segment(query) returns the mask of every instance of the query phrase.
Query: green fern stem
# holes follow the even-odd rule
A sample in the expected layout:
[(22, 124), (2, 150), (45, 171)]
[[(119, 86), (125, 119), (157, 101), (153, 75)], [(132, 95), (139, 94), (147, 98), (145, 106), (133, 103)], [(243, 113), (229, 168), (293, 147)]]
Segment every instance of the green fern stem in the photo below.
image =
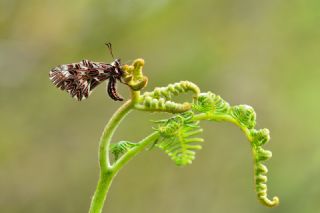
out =
[(154, 132), (139, 142), (131, 149), (120, 157), (119, 160), (114, 163), (114, 164), (103, 171), (101, 171), (100, 176), (96, 190), (94, 196), (93, 196), (90, 208), (89, 213), (101, 213), (107, 196), (108, 191), (112, 182), (114, 178), (120, 170), (120, 169), (124, 167), (124, 165), (134, 157), (141, 152), (149, 145), (155, 142), (159, 137), (159, 133), (155, 132)]
[(120, 107), (113, 115), (105, 127), (100, 140), (99, 151), (99, 160), (100, 168), (103, 172), (104, 171), (111, 167), (110, 166), (109, 153), (109, 148), (111, 139), (116, 129), (121, 121), (130, 111), (133, 107), (133, 103), (132, 100), (129, 100)]
[(118, 109), (111, 118), (105, 127), (100, 140), (99, 147), (99, 157), (100, 175), (97, 187), (92, 199), (90, 208), (89, 213), (101, 213), (107, 193), (112, 181), (115, 174), (111, 167), (110, 163), (109, 152), (110, 142), (114, 132), (123, 118), (129, 113), (133, 106), (132, 100), (129, 100)]
[(99, 180), (97, 185), (96, 190), (92, 199), (89, 211), (89, 213), (101, 213), (107, 196), (108, 191), (115, 175), (115, 173), (108, 169), (110, 171), (102, 172), (101, 170)]
[(108, 122), (104, 129), (104, 130), (100, 139), (99, 148), (99, 157), (100, 175), (97, 187), (92, 199), (89, 211), (89, 213), (98, 213), (102, 212), (102, 210), (109, 188), (114, 177), (119, 169), (114, 169), (114, 165), (111, 166), (109, 152), (110, 154), (110, 145), (111, 139), (115, 131), (120, 123), (129, 112), (134, 108), (134, 104), (139, 100), (140, 95), (140, 91), (131, 91), (131, 99), (126, 102), (116, 111)]
[(120, 169), (130, 160), (140, 152), (144, 150), (144, 148), (155, 141), (159, 136), (159, 135), (156, 131), (141, 141), (137, 143), (135, 147), (124, 154), (117, 162), (110, 166), (109, 150), (111, 138), (115, 130), (118, 126), (121, 121), (130, 111), (133, 107), (133, 101), (129, 100), (115, 113), (107, 124), (105, 128), (100, 141), (99, 152), (100, 175), (97, 187), (92, 200), (90, 208), (89, 213), (101, 213), (106, 199), (109, 188), (114, 178)]

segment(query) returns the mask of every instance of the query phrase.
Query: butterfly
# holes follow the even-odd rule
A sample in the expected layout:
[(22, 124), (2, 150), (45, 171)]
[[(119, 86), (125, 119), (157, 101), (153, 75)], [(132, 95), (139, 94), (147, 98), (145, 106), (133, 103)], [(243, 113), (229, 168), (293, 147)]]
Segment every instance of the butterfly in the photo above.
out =
[[(49, 78), (53, 83), (56, 87), (69, 93), (73, 97), (80, 101), (85, 99), (89, 97), (94, 88), (104, 81), (108, 79), (107, 88), (107, 93), (113, 100), (118, 101), (123, 101), (123, 98), (117, 93), (116, 86), (117, 81), (122, 82), (121, 78), (124, 73), (121, 68), (121, 64), (120, 59), (116, 59), (111, 63), (95, 62), (88, 60), (83, 60), (77, 63), (73, 63), (60, 65), (51, 69), (49, 73)], [(111, 42), (106, 44), (113, 58)]]

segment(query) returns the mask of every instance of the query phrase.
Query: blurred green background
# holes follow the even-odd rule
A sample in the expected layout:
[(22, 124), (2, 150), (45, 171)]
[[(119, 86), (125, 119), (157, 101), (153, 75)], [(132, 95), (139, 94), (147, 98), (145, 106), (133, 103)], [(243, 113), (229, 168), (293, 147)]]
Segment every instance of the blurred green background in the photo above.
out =
[[(143, 153), (127, 165), (119, 174), (113, 183), (104, 211), (109, 213), (140, 212), (168, 213), (219, 212), (320, 212), (320, 143), (319, 139), (320, 67), (319, 53), (320, 45), (320, 4), (319, 0), (266, 1), (244, 0), (155, 1), (137, 0), (102, 1), (98, 0), (45, 0), (0, 0), (0, 212), (8, 213), (25, 212), (32, 213), (87, 212), (98, 178), (99, 171), (97, 154), (99, 137), (107, 120), (120, 105), (106, 96), (104, 85), (99, 86), (87, 101), (77, 102), (66, 93), (56, 89), (48, 79), (48, 70), (59, 64), (75, 62), (85, 59), (110, 62), (111, 58), (104, 45), (105, 40), (113, 42), (114, 54), (125, 62), (141, 57), (146, 61), (144, 72), (150, 79), (147, 90), (181, 80), (190, 80), (196, 83), (205, 91), (209, 90), (220, 95), (231, 104), (248, 104), (254, 107), (257, 113), (257, 128), (270, 128), (272, 140), (265, 148), (273, 151), (273, 157), (267, 164), (269, 171), (269, 196), (279, 195), (281, 203), (279, 207), (271, 209), (263, 206), (257, 201), (254, 189), (251, 150), (246, 138), (238, 128), (229, 123), (204, 123), (206, 143), (191, 166), (179, 168), (163, 153), (156, 149)], [(115, 136), (115, 141), (122, 139), (137, 141), (152, 131), (150, 121), (160, 115), (135, 112), (129, 115)], [(128, 90), (124, 85), (118, 85), (121, 94), (128, 98)]]

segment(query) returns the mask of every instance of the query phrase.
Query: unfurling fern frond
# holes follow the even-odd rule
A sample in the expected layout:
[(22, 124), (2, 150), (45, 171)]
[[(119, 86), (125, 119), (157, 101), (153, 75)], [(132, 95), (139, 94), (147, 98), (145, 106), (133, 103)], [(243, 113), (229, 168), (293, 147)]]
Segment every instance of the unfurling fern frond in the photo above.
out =
[(121, 141), (115, 144), (112, 144), (110, 148), (111, 149), (111, 153), (114, 155), (114, 160), (117, 161), (121, 155), (122, 155), (128, 151), (132, 148), (138, 145), (135, 143), (130, 142), (126, 141)]
[(196, 145), (195, 143), (203, 142), (203, 139), (195, 137), (194, 136), (202, 132), (202, 130), (198, 124), (198, 122), (193, 121), (193, 112), (189, 111), (165, 120), (158, 121), (159, 125), (156, 129), (162, 136), (161, 140), (157, 143), (157, 147), (165, 151), (176, 164), (180, 166), (185, 165), (191, 164), (195, 157), (195, 150), (198, 150), (202, 148), (201, 145)]
[(242, 129), (251, 143), (254, 159), (255, 182), (257, 195), (259, 200), (264, 204), (270, 207), (276, 206), (280, 203), (278, 197), (273, 197), (273, 199), (269, 199), (267, 195), (267, 167), (262, 163), (272, 157), (272, 152), (263, 149), (262, 146), (270, 140), (269, 131), (268, 129), (255, 130), (254, 128), (256, 124), (256, 114), (254, 110), (251, 106), (246, 105), (242, 105), (234, 106), (230, 107), (230, 105), (220, 97), (210, 92), (206, 93), (200, 93), (196, 100), (193, 102), (192, 109), (198, 112), (200, 112), (201, 116), (198, 116), (198, 119), (204, 119), (216, 121), (228, 121), (234, 123)]

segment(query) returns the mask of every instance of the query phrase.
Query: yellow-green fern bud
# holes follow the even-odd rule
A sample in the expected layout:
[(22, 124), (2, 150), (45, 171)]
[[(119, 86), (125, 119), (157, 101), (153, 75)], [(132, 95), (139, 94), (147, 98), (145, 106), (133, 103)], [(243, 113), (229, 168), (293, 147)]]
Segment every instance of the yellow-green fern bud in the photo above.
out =
[(256, 114), (252, 107), (247, 105), (237, 105), (239, 106), (235, 106), (231, 107), (231, 109), (230, 114), (241, 124), (245, 126), (249, 129), (251, 129), (255, 127), (256, 123)]

